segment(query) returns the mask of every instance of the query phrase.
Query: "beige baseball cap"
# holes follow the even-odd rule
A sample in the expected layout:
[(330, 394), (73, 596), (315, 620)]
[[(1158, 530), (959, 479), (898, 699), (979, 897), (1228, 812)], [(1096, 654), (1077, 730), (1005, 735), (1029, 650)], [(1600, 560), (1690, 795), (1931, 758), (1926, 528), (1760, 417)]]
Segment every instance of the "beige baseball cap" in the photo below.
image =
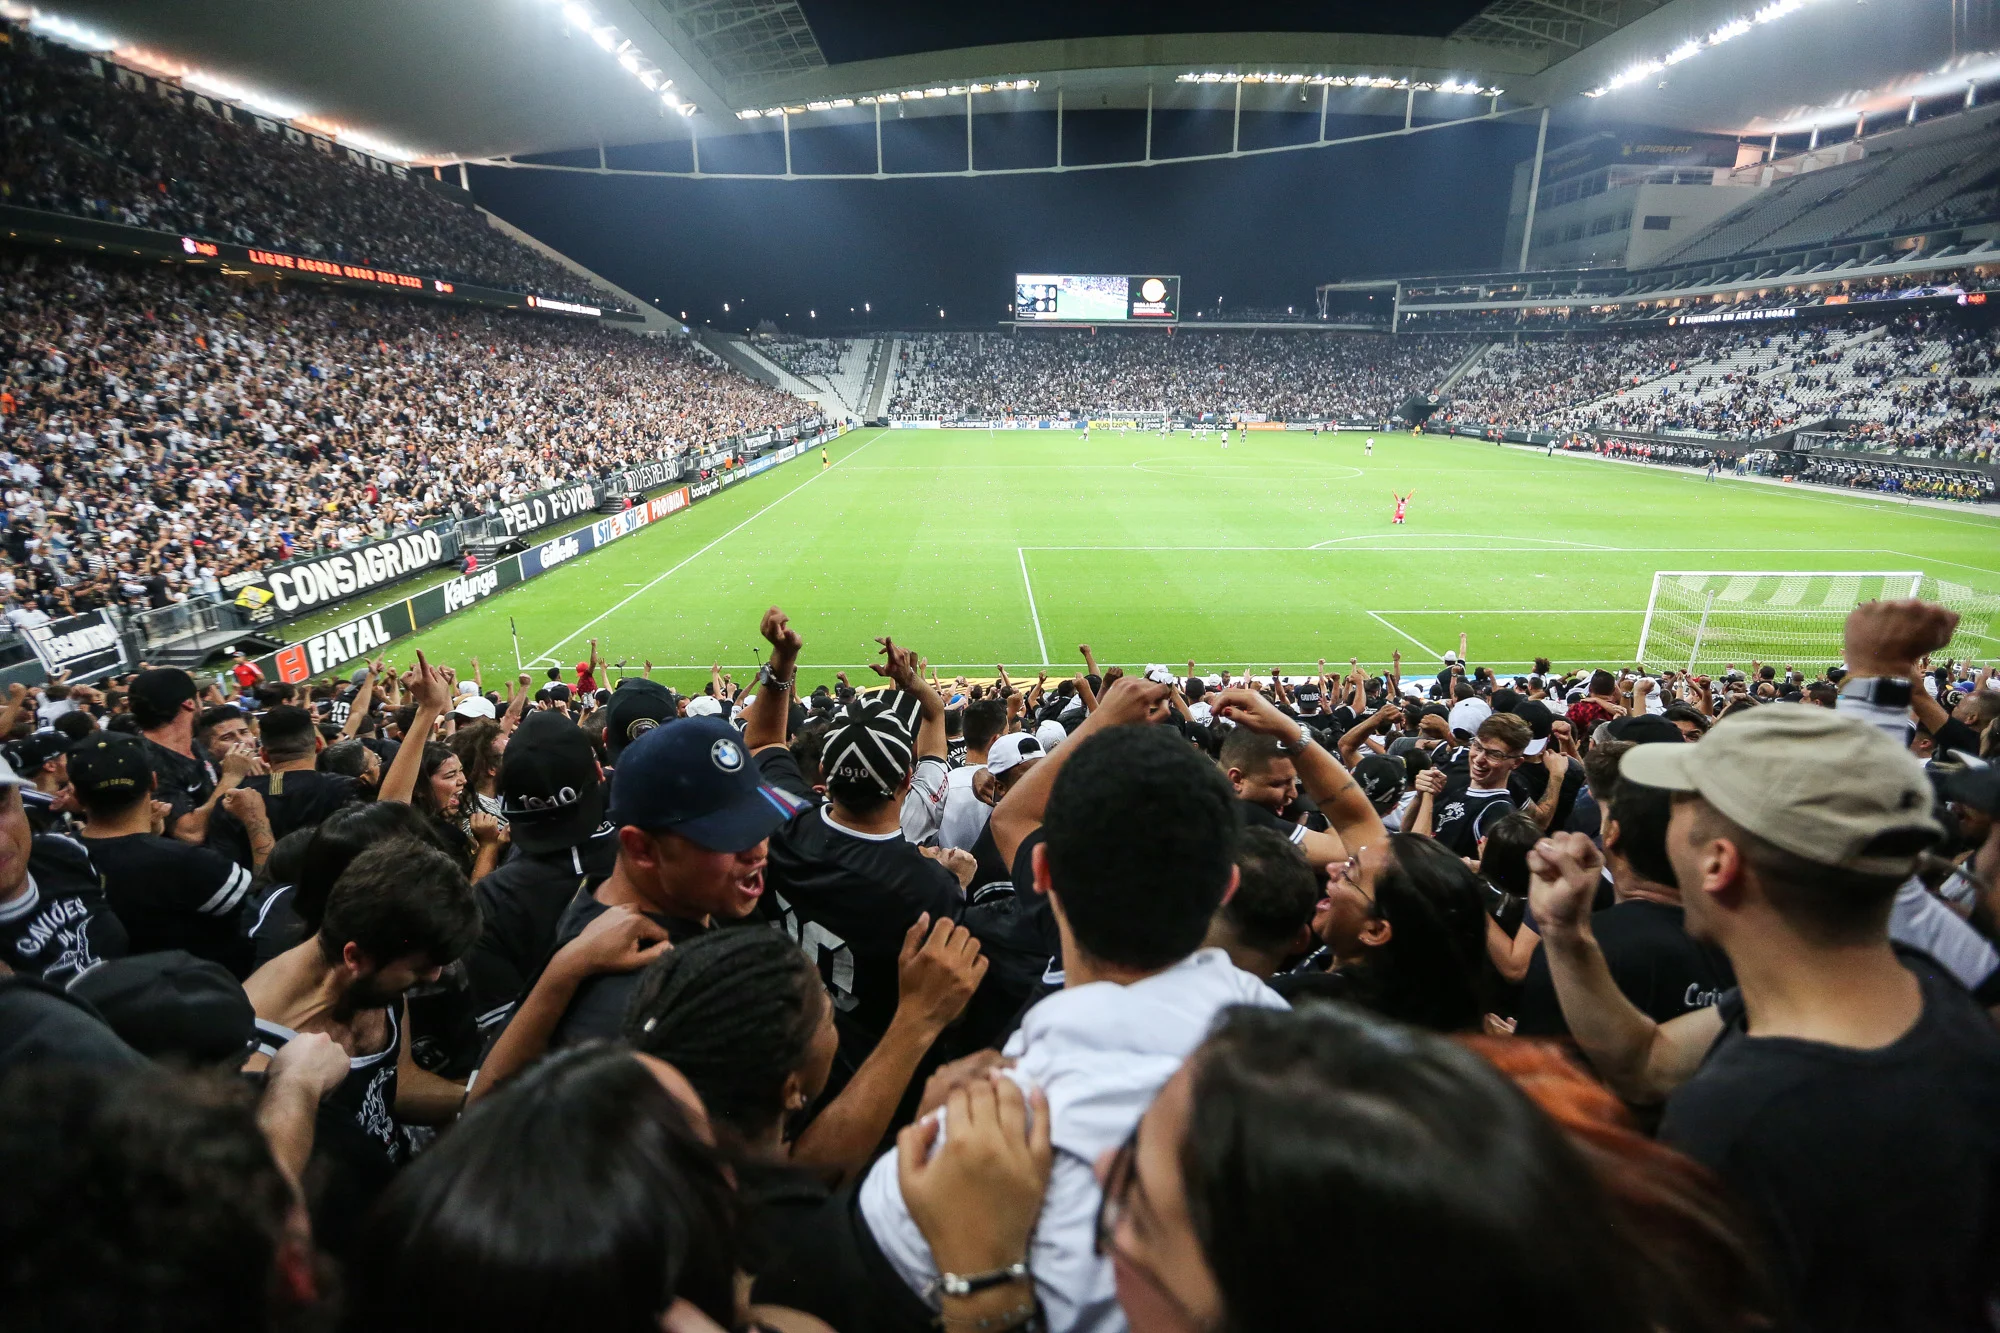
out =
[(1620, 777), (1643, 785), (1697, 793), (1743, 829), (1813, 863), (1887, 875), (1911, 874), (1920, 850), (1944, 835), (1932, 812), (1933, 790), (1919, 762), (1882, 730), (1849, 714), (1792, 704), (1776, 704), (1732, 715), (1712, 728), (1697, 744), (1639, 746), (1621, 759)]

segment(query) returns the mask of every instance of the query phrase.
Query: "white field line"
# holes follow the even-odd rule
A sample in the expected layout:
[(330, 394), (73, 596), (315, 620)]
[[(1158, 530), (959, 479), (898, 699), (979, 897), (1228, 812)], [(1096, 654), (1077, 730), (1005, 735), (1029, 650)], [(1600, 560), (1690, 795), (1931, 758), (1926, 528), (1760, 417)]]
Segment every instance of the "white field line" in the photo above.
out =
[(1023, 548), (1017, 547), (1017, 554), (1024, 582), (1031, 614), (1031, 618), (1042, 659), (1041, 664), (1045, 668), (1050, 665), (1047, 647), (1041, 625)]
[(877, 442), (887, 432), (879, 432), (875, 437), (864, 443), (846, 458), (834, 462), (831, 468), (824, 467), (799, 485), (784, 493), (681, 561), (657, 576), (550, 647), (543, 656), (550, 657), (563, 647), (696, 559), (787, 499), (801, 491)]
[(1408, 640), (1426, 654), (1441, 661), (1443, 655), (1435, 650), (1430, 648), (1414, 637), (1398, 627), (1382, 616), (1372, 611), (1364, 613), (1376, 620), (1396, 634)]

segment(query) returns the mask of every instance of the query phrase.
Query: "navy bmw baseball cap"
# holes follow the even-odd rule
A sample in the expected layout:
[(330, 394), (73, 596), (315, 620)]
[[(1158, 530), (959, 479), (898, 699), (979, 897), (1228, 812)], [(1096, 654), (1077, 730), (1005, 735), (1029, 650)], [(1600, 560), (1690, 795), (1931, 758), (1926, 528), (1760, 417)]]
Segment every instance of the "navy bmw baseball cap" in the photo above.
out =
[(612, 775), (610, 818), (615, 824), (655, 832), (672, 832), (714, 852), (739, 852), (754, 846), (811, 803), (761, 782), (758, 769), (736, 728), (721, 717), (685, 717), (645, 731), (625, 746)]

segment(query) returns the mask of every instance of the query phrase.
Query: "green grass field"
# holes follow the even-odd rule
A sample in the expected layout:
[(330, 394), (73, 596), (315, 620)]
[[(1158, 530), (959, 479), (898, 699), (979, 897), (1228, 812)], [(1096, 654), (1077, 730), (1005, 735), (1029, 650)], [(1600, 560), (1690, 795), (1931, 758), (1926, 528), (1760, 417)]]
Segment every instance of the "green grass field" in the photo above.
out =
[[(760, 612), (778, 604), (804, 636), (808, 681), (869, 663), (875, 636), (892, 633), (947, 671), (1076, 669), (1078, 644), (1090, 642), (1101, 665), (1164, 662), (1261, 671), (1352, 658), (1430, 667), (1465, 632), (1474, 662), (1523, 667), (1538, 654), (1568, 665), (1624, 661), (1633, 655), (1654, 570), (1916, 570), (2000, 594), (2000, 522), (1984, 515), (1569, 457), (1453, 440), (1384, 433), (1366, 458), (1361, 435), (1253, 434), (1224, 451), (1217, 440), (1097, 431), (1085, 446), (1073, 433), (861, 430), (833, 444), (830, 470), (809, 459), (782, 467), (453, 618), (394, 650), (460, 666), (477, 654), (493, 683), (514, 661), (510, 616), (528, 665), (575, 664), (595, 636), (606, 659), (653, 660), (657, 677), (683, 688), (700, 684), (712, 662), (742, 673), (754, 664)], [(2000, 654), (2000, 624), (1968, 625), (1981, 657)], [(1407, 526), (1391, 527), (1391, 491), (1415, 491)]]

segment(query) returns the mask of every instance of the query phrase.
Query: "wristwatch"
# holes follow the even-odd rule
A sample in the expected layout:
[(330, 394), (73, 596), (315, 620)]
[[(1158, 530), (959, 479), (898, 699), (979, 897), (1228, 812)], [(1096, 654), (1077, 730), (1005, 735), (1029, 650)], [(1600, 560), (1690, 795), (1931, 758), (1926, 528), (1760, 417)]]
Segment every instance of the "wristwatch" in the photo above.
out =
[(772, 674), (767, 663), (759, 667), (756, 679), (759, 685), (767, 685), (779, 690), (790, 690), (795, 679), (795, 671), (792, 677), (781, 679)]
[(1279, 746), (1280, 752), (1286, 755), (1298, 755), (1315, 742), (1314, 734), (1308, 726), (1302, 723), (1299, 726), (1299, 737), (1296, 743), (1290, 742), (1281, 742)]

